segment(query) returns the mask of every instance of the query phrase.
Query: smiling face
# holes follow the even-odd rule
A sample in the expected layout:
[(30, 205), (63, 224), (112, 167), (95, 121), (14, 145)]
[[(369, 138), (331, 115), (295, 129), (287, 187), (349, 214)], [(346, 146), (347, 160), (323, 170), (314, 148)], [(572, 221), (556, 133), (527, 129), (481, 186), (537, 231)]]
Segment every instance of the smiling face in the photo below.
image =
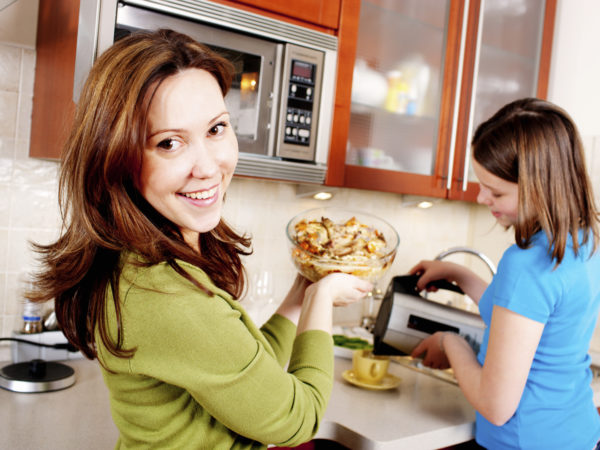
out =
[(215, 78), (206, 71), (199, 69), (187, 69), (164, 80), (157, 89), (149, 107), (147, 140), (144, 149), (139, 184), (139, 189), (144, 198), (161, 214), (179, 227), (186, 243), (197, 250), (199, 233), (207, 232), (215, 228), (220, 221), (224, 195), (233, 175), (238, 156), (237, 140), (231, 126), (221, 90)]
[(503, 179), (495, 175), (488, 171), (475, 161), (472, 161), (473, 168), (480, 184), (480, 191), (477, 197), (477, 202), (481, 204), (486, 205), (499, 224), (508, 227), (516, 224), (518, 209), (518, 184)]

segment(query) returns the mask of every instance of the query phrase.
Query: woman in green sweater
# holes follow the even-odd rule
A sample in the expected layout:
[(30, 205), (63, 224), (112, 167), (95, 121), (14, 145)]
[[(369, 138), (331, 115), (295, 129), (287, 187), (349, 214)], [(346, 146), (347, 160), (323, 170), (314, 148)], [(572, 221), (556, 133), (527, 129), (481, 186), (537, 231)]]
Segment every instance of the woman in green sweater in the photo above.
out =
[(163, 31), (135, 33), (117, 42), (96, 61), (83, 90), (70, 137), (64, 149), (60, 178), (60, 195), (65, 231), (54, 245), (37, 246), (44, 264), (32, 299), (39, 301), (54, 298), (58, 320), (67, 338), (90, 359), (98, 358), (110, 393), (112, 414), (121, 435), (116, 448), (238, 449), (263, 448), (268, 444), (295, 446), (312, 438), (327, 405), (332, 385), (333, 351), (331, 332), (332, 306), (355, 302), (373, 287), (368, 282), (343, 274), (333, 274), (312, 285), (299, 276), (273, 317), (259, 330), (236, 300), (244, 290), (245, 276), (239, 255), (249, 254), (249, 239), (236, 233), (221, 218), (222, 203), (237, 161), (237, 143), (223, 98), (231, 82), (231, 64), (183, 34)]

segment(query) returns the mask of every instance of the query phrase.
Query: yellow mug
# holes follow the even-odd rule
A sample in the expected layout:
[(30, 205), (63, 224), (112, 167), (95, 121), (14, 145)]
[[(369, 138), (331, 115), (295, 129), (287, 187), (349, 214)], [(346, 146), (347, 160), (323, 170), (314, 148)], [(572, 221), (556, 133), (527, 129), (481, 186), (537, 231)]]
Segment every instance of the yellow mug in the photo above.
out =
[(364, 383), (375, 384), (380, 384), (386, 375), (389, 367), (389, 357), (374, 355), (371, 350), (355, 350), (353, 354), (353, 370), (357, 378)]

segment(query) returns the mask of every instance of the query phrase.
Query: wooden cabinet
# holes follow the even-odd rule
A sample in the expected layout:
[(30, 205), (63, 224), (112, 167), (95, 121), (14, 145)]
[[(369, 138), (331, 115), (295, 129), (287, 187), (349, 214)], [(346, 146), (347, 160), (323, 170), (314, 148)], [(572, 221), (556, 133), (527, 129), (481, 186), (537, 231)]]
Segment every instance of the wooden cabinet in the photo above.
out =
[(67, 137), (75, 109), (75, 105), (72, 99), (79, 9), (78, 2), (70, 0), (40, 0), (39, 6), (36, 51), (36, 63), (30, 144), (30, 156), (51, 159), (58, 159), (64, 142)]
[(237, 0), (238, 3), (258, 8), (267, 12), (274, 13), (293, 19), (297, 19), (323, 27), (328, 29), (335, 30), (339, 29), (339, 16), (341, 4), (341, 0), (296, 0), (292, 1), (270, 0)]
[[(523, 0), (518, 5), (498, 0), (398, 0), (362, 0), (358, 21), (342, 14), (341, 33), (352, 33), (348, 28), (358, 23), (351, 95), (352, 100), (346, 139), (343, 127), (333, 135), (327, 184), (332, 185), (472, 201), (476, 198), (478, 189), (470, 170), (470, 138), (475, 127), (508, 101), (527, 96), (546, 97), (556, 0)], [(352, 49), (346, 48), (347, 55), (353, 54)], [(348, 67), (348, 59), (340, 59)], [(338, 114), (336, 103), (335, 127)]]

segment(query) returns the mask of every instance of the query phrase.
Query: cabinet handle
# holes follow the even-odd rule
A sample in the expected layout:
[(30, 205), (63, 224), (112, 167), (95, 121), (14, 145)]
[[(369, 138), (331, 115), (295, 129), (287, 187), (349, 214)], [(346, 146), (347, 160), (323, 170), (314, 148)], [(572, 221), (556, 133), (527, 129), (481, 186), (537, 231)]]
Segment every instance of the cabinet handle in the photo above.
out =
[(471, 99), (469, 110), (469, 124), (467, 132), (467, 139), (465, 153), (462, 186), (462, 190), (464, 193), (467, 189), (468, 181), (468, 173), (470, 165), (471, 143), (474, 121), (474, 109), (480, 56), (482, 36), (482, 29), (484, 17), (484, 8), (485, 0), (480, 0), (480, 6), (477, 33), (477, 40), (475, 54), (474, 69), (472, 86)]
[(455, 89), (455, 99), (453, 107), (453, 116), (451, 132), (450, 150), (447, 171), (447, 176), (446, 189), (450, 190), (452, 186), (452, 177), (454, 161), (454, 157), (456, 148), (456, 138), (458, 123), (458, 117), (460, 101), (460, 92), (461, 88), (464, 62), (464, 53), (466, 40), (468, 16), (469, 4), (469, 0), (465, 0), (464, 7), (461, 30), (461, 36), (459, 52), (459, 60), (456, 84)]

